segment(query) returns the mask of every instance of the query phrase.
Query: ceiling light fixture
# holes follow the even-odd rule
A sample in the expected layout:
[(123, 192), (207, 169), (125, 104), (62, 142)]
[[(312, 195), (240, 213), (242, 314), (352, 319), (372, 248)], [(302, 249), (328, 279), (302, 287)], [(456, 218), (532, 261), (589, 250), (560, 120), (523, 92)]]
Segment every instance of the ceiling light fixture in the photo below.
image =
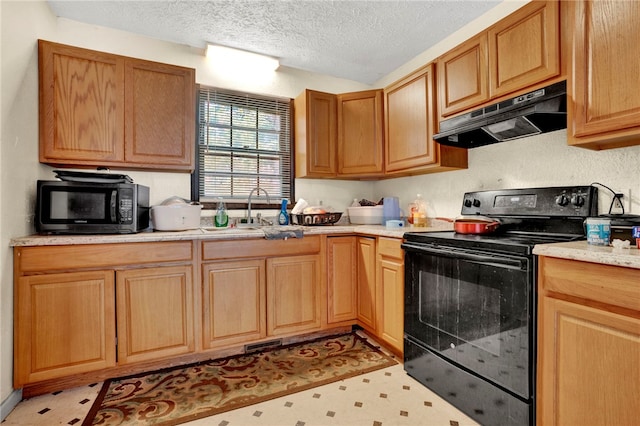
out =
[(279, 67), (279, 63), (278, 59), (272, 57), (219, 45), (207, 44), (206, 53), (206, 57), (218, 66), (231, 69), (231, 70), (244, 71), (248, 70), (269, 72), (274, 71)]

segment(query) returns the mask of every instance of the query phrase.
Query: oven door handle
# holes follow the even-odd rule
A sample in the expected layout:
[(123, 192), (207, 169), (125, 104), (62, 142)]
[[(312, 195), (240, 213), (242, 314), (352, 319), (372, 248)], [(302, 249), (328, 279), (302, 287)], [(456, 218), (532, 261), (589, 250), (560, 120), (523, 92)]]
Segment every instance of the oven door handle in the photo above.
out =
[(474, 254), (467, 251), (454, 250), (450, 249), (441, 249), (428, 246), (416, 245), (409, 243), (404, 243), (401, 247), (406, 250), (439, 256), (458, 259), (482, 264), (519, 269), (527, 269), (527, 259), (517, 259), (500, 256), (484, 255)]

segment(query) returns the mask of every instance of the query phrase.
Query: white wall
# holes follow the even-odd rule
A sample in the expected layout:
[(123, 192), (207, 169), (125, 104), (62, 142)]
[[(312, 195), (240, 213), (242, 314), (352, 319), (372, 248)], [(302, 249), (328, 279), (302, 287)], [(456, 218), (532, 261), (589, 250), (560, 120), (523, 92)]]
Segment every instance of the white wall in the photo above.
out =
[[(196, 81), (202, 84), (293, 98), (306, 87), (336, 93), (367, 89), (364, 84), (283, 68), (268, 82), (243, 83), (223, 78), (210, 69), (199, 49), (154, 40), (127, 33), (55, 18), (45, 2), (1, 1), (0, 3), (1, 47), (0, 233), (0, 402), (6, 403), (12, 397), (12, 307), (13, 299), (12, 252), (9, 247), (9, 239), (33, 233), (34, 192), (36, 179), (52, 179), (51, 168), (38, 163), (38, 93), (36, 40), (40, 38), (82, 47), (196, 68)], [(398, 195), (404, 208), (419, 191), (431, 205), (433, 215), (454, 216), (459, 214), (462, 194), (468, 190), (558, 185), (583, 185), (598, 181), (622, 192), (633, 191), (633, 212), (640, 214), (640, 147), (594, 152), (566, 146), (566, 130), (549, 134), (469, 150), (469, 166), (467, 170), (386, 180), (377, 182), (307, 180), (296, 179), (296, 195), (314, 203), (319, 200), (340, 210), (349, 205), (353, 198), (375, 199), (388, 195)], [(435, 47), (425, 52), (376, 83), (375, 87), (383, 87), (424, 64), (522, 5), (520, 1), (509, 0)], [(157, 203), (172, 195), (190, 196), (189, 175), (169, 173), (128, 172), (136, 182), (151, 186), (151, 204)], [(610, 199), (603, 196), (602, 204), (608, 205)]]

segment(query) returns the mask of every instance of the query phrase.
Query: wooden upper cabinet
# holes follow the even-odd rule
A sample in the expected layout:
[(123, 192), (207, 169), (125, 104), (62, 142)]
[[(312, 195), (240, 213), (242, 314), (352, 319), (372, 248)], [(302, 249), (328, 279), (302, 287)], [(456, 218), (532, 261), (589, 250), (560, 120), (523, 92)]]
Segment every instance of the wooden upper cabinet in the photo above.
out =
[(535, 1), (518, 10), (489, 29), (488, 34), (489, 74), (489, 95), (492, 99), (518, 90), (555, 76), (560, 73), (560, 33), (559, 6), (556, 1)]
[(338, 166), (338, 176), (380, 176), (384, 173), (383, 154), (383, 90), (370, 90), (337, 95), (338, 136), (337, 140)]
[(39, 51), (39, 102), (40, 162), (60, 164), (73, 161), (99, 164), (112, 164), (124, 161), (124, 62), (116, 56), (110, 54), (87, 50), (40, 40), (38, 45)]
[(560, 75), (561, 71), (560, 54), (560, 32), (559, 5), (557, 1), (540, 1), (534, 0), (492, 26), (488, 29), (441, 56), (438, 60), (438, 86), (439, 114), (441, 118), (465, 111), (482, 104), (512, 93), (527, 89), (531, 86)]
[(125, 59), (125, 158), (127, 162), (140, 165), (153, 164), (155, 168), (180, 169), (188, 170), (193, 168), (193, 157), (195, 138), (195, 73), (193, 69), (134, 59)]
[(465, 149), (441, 146), (433, 140), (435, 117), (433, 82), (433, 65), (429, 64), (410, 75), (384, 89), (386, 106), (385, 113), (385, 170), (387, 174), (394, 175), (422, 173), (467, 168), (467, 153)]
[(307, 89), (294, 100), (295, 118), (295, 159), (296, 177), (309, 177), (314, 178), (333, 177), (337, 174), (336, 157), (337, 123), (336, 106), (336, 95)]
[(488, 69), (487, 34), (483, 33), (467, 41), (440, 57), (437, 62), (438, 84), (438, 94), (440, 115), (444, 117), (464, 110), (484, 102), (489, 99), (488, 84)]
[(570, 2), (569, 13), (573, 31), (573, 63), (569, 74), (568, 119), (568, 134), (569, 144), (593, 149), (612, 148), (640, 144), (640, 54), (638, 54), (638, 37), (637, 24), (640, 20), (640, 2), (632, 1), (601, 0)]
[(39, 88), (40, 162), (57, 166), (84, 167), (107, 167), (183, 171), (192, 171), (194, 166), (195, 120), (195, 73), (193, 69), (141, 60), (39, 40)]

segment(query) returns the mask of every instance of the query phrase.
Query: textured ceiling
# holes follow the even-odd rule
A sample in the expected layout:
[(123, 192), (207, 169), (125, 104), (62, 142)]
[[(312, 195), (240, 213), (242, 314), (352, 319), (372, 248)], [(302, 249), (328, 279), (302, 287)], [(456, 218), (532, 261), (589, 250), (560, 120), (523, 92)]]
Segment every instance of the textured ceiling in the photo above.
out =
[(48, 0), (52, 11), (58, 16), (82, 22), (126, 31), (203, 49), (207, 42), (238, 48), (279, 58), (281, 65), (371, 84), (437, 43), (498, 4), (501, 0), (471, 0), (343, 1), (339, 0), (295, 1), (270, 0), (204, 1), (172, 0), (168, 1), (70, 1)]

